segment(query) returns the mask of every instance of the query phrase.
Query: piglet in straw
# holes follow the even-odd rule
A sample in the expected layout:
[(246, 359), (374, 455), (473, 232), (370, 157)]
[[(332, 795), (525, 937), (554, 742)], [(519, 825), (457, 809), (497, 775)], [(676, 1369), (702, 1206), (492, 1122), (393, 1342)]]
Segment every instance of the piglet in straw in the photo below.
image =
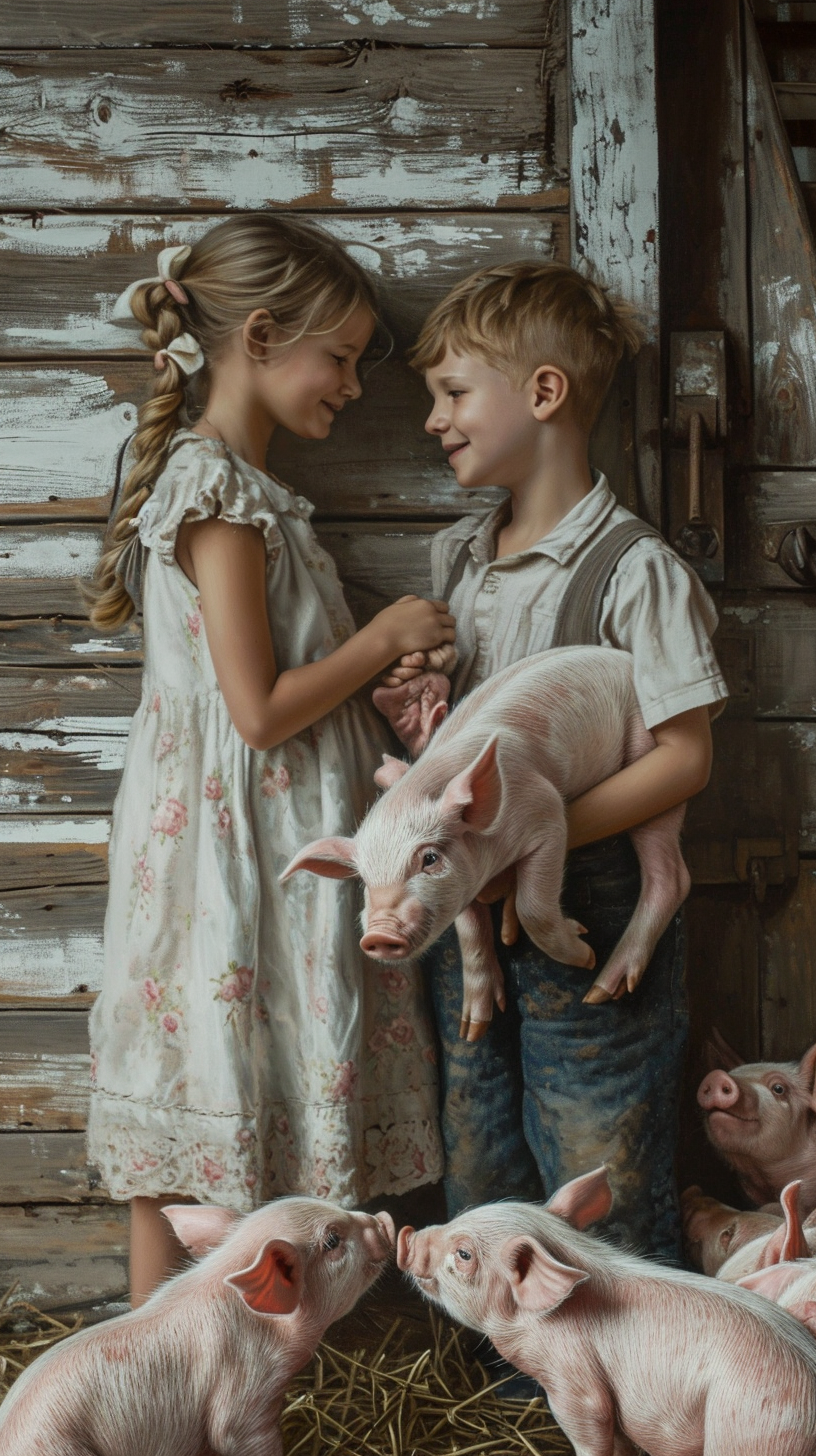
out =
[(161, 1286), (141, 1309), (79, 1333), (40, 1356), (18, 1380), (0, 1410), (0, 1456), (281, 1456), (279, 1420), (285, 1389), (291, 1377), (308, 1362), (328, 1325), (351, 1309), (391, 1258), (395, 1232), (390, 1215), (348, 1212), (316, 1198), (280, 1199), (242, 1217), (220, 1208), (179, 1205), (163, 1209), (178, 1236), (201, 1261)]
[[(320, 839), (304, 848), (285, 869), (282, 880), (300, 870), (339, 879), (359, 874), (366, 888), (362, 949), (375, 960), (396, 961), (418, 957), (455, 921), (463, 956), (464, 990), (461, 1035), (473, 1042), (486, 1033), (495, 1003), (504, 1007), (503, 977), (494, 950), (490, 912), (474, 898), (490, 879), (515, 863), (517, 875), (517, 908), (521, 924), (538, 947), (562, 963), (591, 970), (596, 962), (582, 925), (564, 916), (559, 903), (567, 841), (565, 803), (655, 747), (637, 705), (630, 654), (612, 649), (579, 647), (549, 650), (511, 665), (468, 694), (444, 721), (413, 766), (388, 757), (375, 778), (387, 790), (372, 807), (353, 838)], [(691, 882), (678, 845), (684, 811), (681, 805), (630, 831), (641, 867), (641, 895), (627, 929), (584, 999), (597, 1004), (635, 990), (663, 932), (688, 892)]]
[(783, 1189), (780, 1201), (783, 1212), (777, 1213), (767, 1210), (738, 1210), (704, 1195), (698, 1187), (687, 1188), (681, 1199), (685, 1245), (691, 1262), (705, 1273), (735, 1283), (747, 1275), (779, 1262), (810, 1257), (816, 1253), (816, 1216), (810, 1215), (803, 1223), (799, 1209), (800, 1181), (794, 1181)]
[(443, 1226), (399, 1231), (398, 1263), (428, 1298), (466, 1325), (489, 1336), (502, 1355), (543, 1384), (553, 1413), (579, 1456), (635, 1456), (638, 1449), (657, 1456), (810, 1456), (816, 1452), (816, 1344), (794, 1319), (747, 1290), (655, 1264), (620, 1251), (580, 1231), (609, 1211), (612, 1198), (604, 1168), (564, 1184), (545, 1206), (511, 1202), (480, 1206)]

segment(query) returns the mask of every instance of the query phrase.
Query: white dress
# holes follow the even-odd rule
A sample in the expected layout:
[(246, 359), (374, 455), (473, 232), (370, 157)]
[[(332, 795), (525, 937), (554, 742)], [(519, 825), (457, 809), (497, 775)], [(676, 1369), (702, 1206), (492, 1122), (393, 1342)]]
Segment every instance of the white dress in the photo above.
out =
[(137, 524), (146, 559), (144, 578), (145, 661), (142, 700), (133, 722), (113, 818), (103, 988), (91, 1014), (92, 1090), (87, 1149), (115, 1200), (175, 1193), (246, 1210), (280, 1194), (308, 1193), (351, 1204), (438, 1179), (442, 1171), (433, 1040), (415, 967), (378, 967), (358, 950), (359, 885), (300, 873), (282, 887), (277, 878), (295, 853), (316, 837), (352, 834), (374, 792), (373, 773), (388, 745), (382, 722), (360, 699), (352, 699), (274, 750), (253, 751), (239, 738), (216, 680), (196, 591), (175, 561), (175, 538), (182, 519), (220, 518), (257, 526), (266, 537), (269, 620), (279, 670), (323, 658), (355, 630), (332, 561), (319, 545), (309, 522), (311, 505), (216, 442), (183, 430)]

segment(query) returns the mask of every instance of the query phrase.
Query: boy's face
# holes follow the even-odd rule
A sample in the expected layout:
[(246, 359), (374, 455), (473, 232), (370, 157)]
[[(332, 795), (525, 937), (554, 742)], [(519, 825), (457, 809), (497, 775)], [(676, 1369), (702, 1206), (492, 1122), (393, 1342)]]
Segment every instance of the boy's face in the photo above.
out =
[(516, 389), (506, 375), (476, 355), (458, 354), (449, 347), (443, 359), (426, 372), (426, 382), (435, 402), (424, 428), (439, 438), (460, 486), (467, 489), (490, 486), (512, 488), (527, 479), (534, 469), (541, 440), (541, 425), (534, 412), (536, 393), (531, 383)]

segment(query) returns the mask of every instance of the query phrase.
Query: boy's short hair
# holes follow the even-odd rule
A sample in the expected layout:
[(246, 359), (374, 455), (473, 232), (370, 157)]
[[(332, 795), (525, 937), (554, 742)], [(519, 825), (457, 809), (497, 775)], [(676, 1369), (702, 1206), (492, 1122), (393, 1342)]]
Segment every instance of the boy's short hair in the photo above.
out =
[(610, 295), (605, 287), (562, 263), (518, 262), (481, 269), (459, 283), (431, 312), (410, 355), (411, 366), (422, 373), (439, 363), (449, 345), (456, 353), (475, 353), (506, 374), (518, 389), (544, 363), (562, 368), (570, 383), (576, 421), (589, 430), (597, 415), (623, 353), (636, 354), (643, 337), (633, 308)]

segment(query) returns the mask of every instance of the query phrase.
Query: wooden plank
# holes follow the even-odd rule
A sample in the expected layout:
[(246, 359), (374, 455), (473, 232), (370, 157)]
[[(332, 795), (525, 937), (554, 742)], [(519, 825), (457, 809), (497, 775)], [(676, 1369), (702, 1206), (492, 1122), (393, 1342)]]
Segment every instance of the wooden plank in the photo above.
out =
[(17, 1204), (68, 1203), (75, 1204), (106, 1201), (98, 1170), (87, 1164), (85, 1138), (83, 1133), (39, 1133), (24, 1132), (0, 1134), (0, 1205)]
[(0, 1005), (22, 1005), (48, 1008), (59, 1002), (62, 1008), (87, 1008), (101, 987), (102, 969), (102, 934), (107, 898), (106, 886), (75, 887), (53, 886), (37, 890), (0, 893)]
[(695, 1184), (733, 1206), (741, 1206), (743, 1199), (738, 1183), (708, 1142), (696, 1096), (697, 1087), (708, 1070), (703, 1049), (715, 1026), (749, 1061), (760, 1056), (760, 1021), (759, 1006), (761, 921), (756, 901), (747, 886), (695, 886), (686, 905), (687, 954), (686, 958), (690, 1016), (689, 1046), (681, 1105), (677, 1164), (679, 1189)]
[(138, 706), (141, 694), (141, 674), (137, 668), (115, 670), (92, 667), (84, 671), (65, 672), (59, 669), (0, 668), (0, 727), (76, 733), (81, 733), (89, 727), (94, 731), (99, 719), (104, 720), (112, 731), (126, 732), (131, 717)]
[(90, 1059), (87, 1015), (80, 1011), (30, 1012), (9, 1010), (0, 1012), (0, 1131), (38, 1130), (43, 1131), (73, 1131), (85, 1129), (89, 1096)]
[(77, 667), (83, 664), (103, 663), (140, 665), (142, 658), (142, 637), (140, 621), (133, 619), (115, 635), (106, 638), (99, 635), (87, 620), (69, 620), (59, 617), (0, 621), (0, 665), (11, 666), (21, 663), (34, 662), (45, 668), (56, 665)]
[[(0, 614), (19, 619), (21, 615), (60, 614), (70, 617), (84, 616), (86, 610), (77, 582), (91, 577), (102, 546), (103, 527), (91, 525), (73, 526), (59, 525), (0, 528)], [(359, 622), (366, 620), (384, 604), (409, 591), (429, 591), (429, 551), (433, 526), (409, 522), (395, 526), (367, 521), (354, 524), (327, 521), (318, 527), (318, 537), (337, 562), (341, 576), (348, 587), (349, 600)]]
[[(107, 520), (118, 448), (135, 427), (136, 407), (147, 396), (153, 373), (151, 364), (126, 361), (114, 364), (78, 363), (70, 370), (58, 365), (0, 365), (0, 522)], [(319, 513), (341, 518), (374, 515), (395, 518), (420, 515), (452, 519), (467, 509), (487, 509), (501, 497), (489, 490), (469, 493), (465, 501), (438, 441), (423, 430), (430, 402), (422, 379), (400, 361), (391, 360), (370, 368), (363, 381), (365, 398), (340, 414), (325, 441), (301, 441), (282, 429), (275, 438), (269, 461), (276, 474), (315, 503)]]
[(64, 813), (56, 815), (18, 816), (0, 814), (0, 885), (4, 892), (59, 885), (97, 886), (107, 880), (107, 859), (110, 824), (109, 816), (71, 818)]
[(715, 650), (729, 687), (729, 715), (747, 715), (770, 719), (813, 719), (816, 715), (816, 655), (812, 649), (816, 633), (816, 599), (811, 593), (749, 594), (727, 593), (716, 596), (720, 623), (715, 639)]
[(786, 121), (806, 120), (811, 121), (816, 119), (816, 80), (792, 81), (778, 81), (774, 87), (781, 116)]
[(573, 116), (571, 185), (574, 215), (573, 254), (576, 263), (589, 264), (618, 295), (636, 306), (648, 336), (635, 367), (636, 381), (634, 431), (640, 503), (646, 518), (660, 524), (662, 491), (659, 450), (659, 360), (658, 151), (656, 118), (654, 0), (610, 0), (601, 8), (590, 0), (571, 0), (571, 88)]
[(816, 19), (816, 4), (811, 0), (798, 0), (798, 3), (783, 3), (783, 0), (752, 0), (753, 10), (758, 21), (774, 23), (813, 23)]
[[(137, 355), (148, 362), (136, 331), (111, 323), (110, 315), (115, 298), (134, 279), (155, 274), (157, 252), (167, 245), (192, 244), (221, 219), (215, 214), (180, 217), (35, 213), (0, 217), (0, 255), (7, 286), (0, 297), (0, 357), (99, 355)], [(490, 213), (370, 215), (321, 214), (313, 219), (341, 242), (374, 277), (386, 324), (401, 339), (413, 339), (429, 309), (463, 276), (482, 265), (526, 258), (569, 260), (568, 217), (563, 213)]]
[(814, 918), (816, 914), (816, 864), (811, 860), (802, 860), (797, 884), (779, 890), (769, 889), (763, 909), (760, 945), (763, 962), (762, 993), (762, 1056), (769, 1058), (797, 1059), (816, 1039), (816, 948), (813, 935)]
[(10, 53), (0, 60), (6, 104), (5, 144), (0, 161), (4, 195), (10, 208), (146, 206), (155, 209), (238, 207), (368, 208), (560, 206), (567, 202), (566, 86), (563, 58), (547, 81), (553, 106), (545, 108), (540, 53), (519, 49), (425, 50), (366, 47), (358, 51), (145, 51)]
[[(729, 585), (760, 589), (768, 587), (787, 590), (803, 591), (775, 561), (784, 536), (799, 523), (816, 521), (816, 472), (799, 470), (769, 470), (746, 473), (739, 482), (740, 500), (739, 511), (734, 511), (732, 538), (730, 542)], [(796, 396), (796, 410), (805, 404), (804, 391)], [(808, 369), (807, 361), (801, 358), (802, 365)]]
[[(746, 80), (746, 134), (748, 138), (754, 370), (753, 460), (760, 465), (804, 465), (816, 462), (816, 266), (809, 224), (785, 128), (780, 116), (750, 10), (745, 10)], [(764, 577), (751, 584), (764, 584)]]
[(548, 37), (551, 6), (546, 0), (513, 0), (513, 4), (484, 4), (484, 0), (457, 0), (454, 4), (433, 0), (400, 0), (400, 4), (382, 4), (380, 0), (322, 0), (318, 6), (298, 0), (244, 0), (238, 5), (229, 0), (147, 0), (136, 7), (128, 0), (89, 6), (86, 0), (30, 0), (24, 5), (9, 5), (3, 17), (3, 41), (6, 46), (36, 47), (185, 46), (200, 46), (204, 36), (210, 46), (314, 46), (341, 42), (354, 47), (375, 42), (423, 45), (543, 45)]
[(98, 730), (75, 734), (51, 733), (0, 733), (0, 810), (15, 814), (56, 813), (63, 805), (67, 812), (99, 814), (110, 810), (121, 776), (126, 742), (124, 734), (104, 731), (102, 719)]
[(812, 23), (792, 22), (782, 26), (771, 24), (759, 24), (758, 31), (771, 76), (775, 84), (782, 83), (813, 82), (816, 78), (816, 30)]
[(129, 1210), (126, 1205), (74, 1207), (33, 1206), (0, 1208), (0, 1287), (4, 1290), (17, 1283), (16, 1297), (34, 1302), (43, 1309), (70, 1308), (87, 1301), (98, 1303), (124, 1295), (129, 1286), (127, 1261), (129, 1230)]

